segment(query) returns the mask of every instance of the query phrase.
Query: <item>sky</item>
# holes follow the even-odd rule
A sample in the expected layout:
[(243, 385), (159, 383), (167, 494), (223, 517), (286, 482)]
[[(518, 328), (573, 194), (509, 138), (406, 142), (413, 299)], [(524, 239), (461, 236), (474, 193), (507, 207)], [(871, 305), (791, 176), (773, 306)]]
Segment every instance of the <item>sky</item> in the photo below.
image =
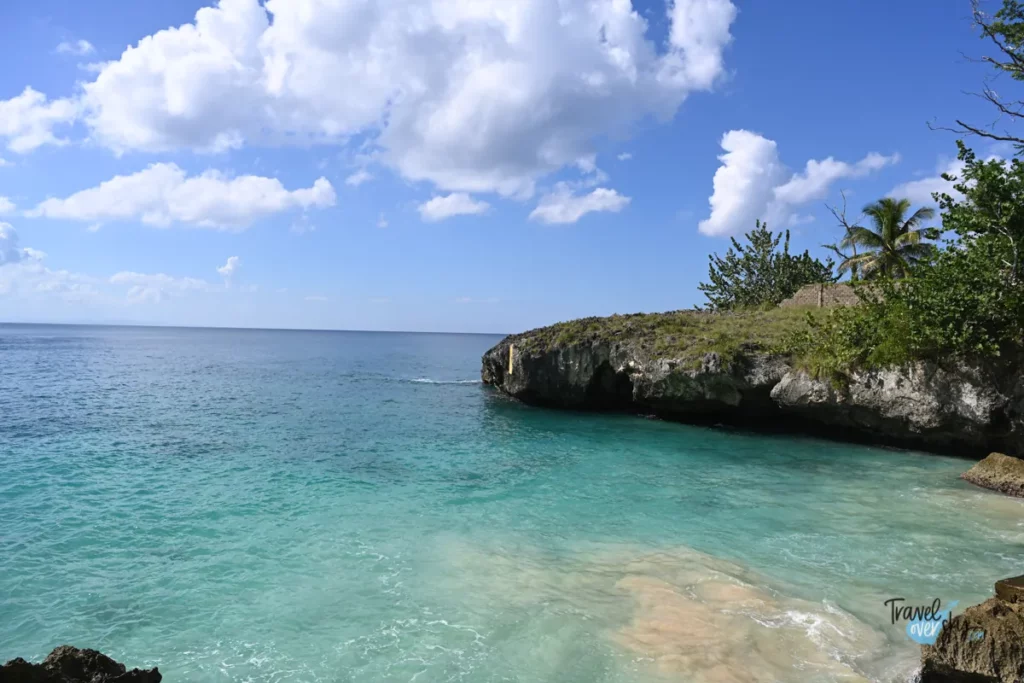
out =
[[(961, 118), (988, 124), (993, 115), (976, 96), (988, 71), (966, 57), (986, 54), (971, 24), (969, 0), (787, 0), (206, 0), (32, 0), (0, 2), (0, 219), (0, 321), (506, 333), (585, 316), (689, 308), (703, 301), (696, 286), (707, 277), (708, 257), (761, 220), (792, 233), (792, 248), (822, 256), (840, 232), (827, 208), (848, 198), (851, 215), (878, 197), (899, 195), (925, 205), (955, 165), (955, 135), (934, 128)], [(1000, 152), (975, 141), (983, 154)]]

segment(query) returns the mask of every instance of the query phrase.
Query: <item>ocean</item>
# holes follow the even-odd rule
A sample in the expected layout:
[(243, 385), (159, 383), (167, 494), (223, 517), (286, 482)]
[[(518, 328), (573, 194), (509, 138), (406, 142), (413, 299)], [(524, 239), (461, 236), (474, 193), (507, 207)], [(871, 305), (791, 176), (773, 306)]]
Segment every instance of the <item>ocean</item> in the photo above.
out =
[(479, 384), (480, 355), (500, 337), (468, 335), (0, 325), (0, 662), (18, 656), (38, 660), (60, 643), (98, 649), (130, 666), (159, 666), (167, 681), (279, 683), (359, 681), (576, 682), (907, 681), (920, 652), (884, 601), (899, 596), (909, 605), (959, 601), (961, 608), (988, 597), (994, 580), (1018, 574), (1024, 551), (1024, 503), (971, 487), (957, 478), (970, 462), (935, 455), (681, 425), (637, 417), (549, 411), (522, 406)]

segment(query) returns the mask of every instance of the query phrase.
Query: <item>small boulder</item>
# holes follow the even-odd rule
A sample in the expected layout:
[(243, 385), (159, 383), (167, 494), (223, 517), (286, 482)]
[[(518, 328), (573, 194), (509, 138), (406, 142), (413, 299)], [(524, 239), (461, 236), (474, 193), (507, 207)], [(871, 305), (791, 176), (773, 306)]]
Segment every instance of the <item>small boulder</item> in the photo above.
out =
[(5, 665), (0, 665), (0, 683), (160, 683), (162, 676), (156, 667), (151, 670), (134, 669), (129, 672), (125, 666), (95, 650), (80, 649), (69, 646), (61, 646), (54, 649), (41, 664), (33, 664), (19, 658), (10, 661)]
[(994, 490), (1011, 496), (1024, 497), (1024, 460), (999, 453), (993, 453), (960, 476), (967, 481), (978, 486)]

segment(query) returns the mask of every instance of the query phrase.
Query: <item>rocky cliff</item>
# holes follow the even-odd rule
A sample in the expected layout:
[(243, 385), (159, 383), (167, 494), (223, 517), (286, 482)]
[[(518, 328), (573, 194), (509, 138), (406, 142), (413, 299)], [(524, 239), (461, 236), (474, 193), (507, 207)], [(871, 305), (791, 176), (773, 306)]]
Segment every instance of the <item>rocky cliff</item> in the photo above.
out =
[(768, 312), (729, 319), (692, 312), (629, 316), (576, 321), (507, 337), (483, 356), (482, 381), (526, 403), (563, 408), (630, 411), (683, 421), (728, 423), (743, 426), (776, 428), (880, 444), (902, 446), (980, 458), (995, 450), (1024, 456), (1024, 375), (1012, 367), (942, 367), (929, 363), (855, 373), (841, 385), (812, 377), (796, 368), (789, 357), (772, 349), (794, 313)]

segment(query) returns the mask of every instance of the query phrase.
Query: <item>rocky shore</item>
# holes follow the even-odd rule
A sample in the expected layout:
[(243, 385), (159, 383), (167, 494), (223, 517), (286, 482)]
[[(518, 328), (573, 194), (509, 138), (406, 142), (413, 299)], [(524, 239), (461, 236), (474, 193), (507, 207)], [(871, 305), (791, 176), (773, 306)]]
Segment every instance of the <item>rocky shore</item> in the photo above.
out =
[(920, 683), (1019, 683), (1024, 680), (1024, 576), (998, 582), (995, 587), (995, 596), (983, 603), (969, 608), (962, 614), (952, 618), (942, 629), (935, 644), (923, 648)]
[(1015, 367), (943, 366), (922, 362), (889, 369), (855, 372), (842, 383), (815, 378), (800, 369), (788, 355), (772, 350), (781, 313), (750, 314), (747, 318), (730, 320), (724, 331), (722, 319), (712, 320), (710, 314), (683, 311), (675, 313), (588, 319), (509, 336), (487, 352), (482, 359), (482, 381), (525, 403), (559, 408), (629, 411), (680, 421), (728, 424), (753, 428), (780, 428), (790, 432), (821, 434), (832, 438), (919, 449), (980, 459), (994, 451), (1024, 456), (1024, 374)]
[(55, 648), (43, 662), (37, 664), (18, 658), (0, 666), (0, 683), (160, 683), (162, 676), (156, 667), (150, 670), (133, 669), (129, 671), (126, 666), (94, 650), (77, 648), (65, 645)]

